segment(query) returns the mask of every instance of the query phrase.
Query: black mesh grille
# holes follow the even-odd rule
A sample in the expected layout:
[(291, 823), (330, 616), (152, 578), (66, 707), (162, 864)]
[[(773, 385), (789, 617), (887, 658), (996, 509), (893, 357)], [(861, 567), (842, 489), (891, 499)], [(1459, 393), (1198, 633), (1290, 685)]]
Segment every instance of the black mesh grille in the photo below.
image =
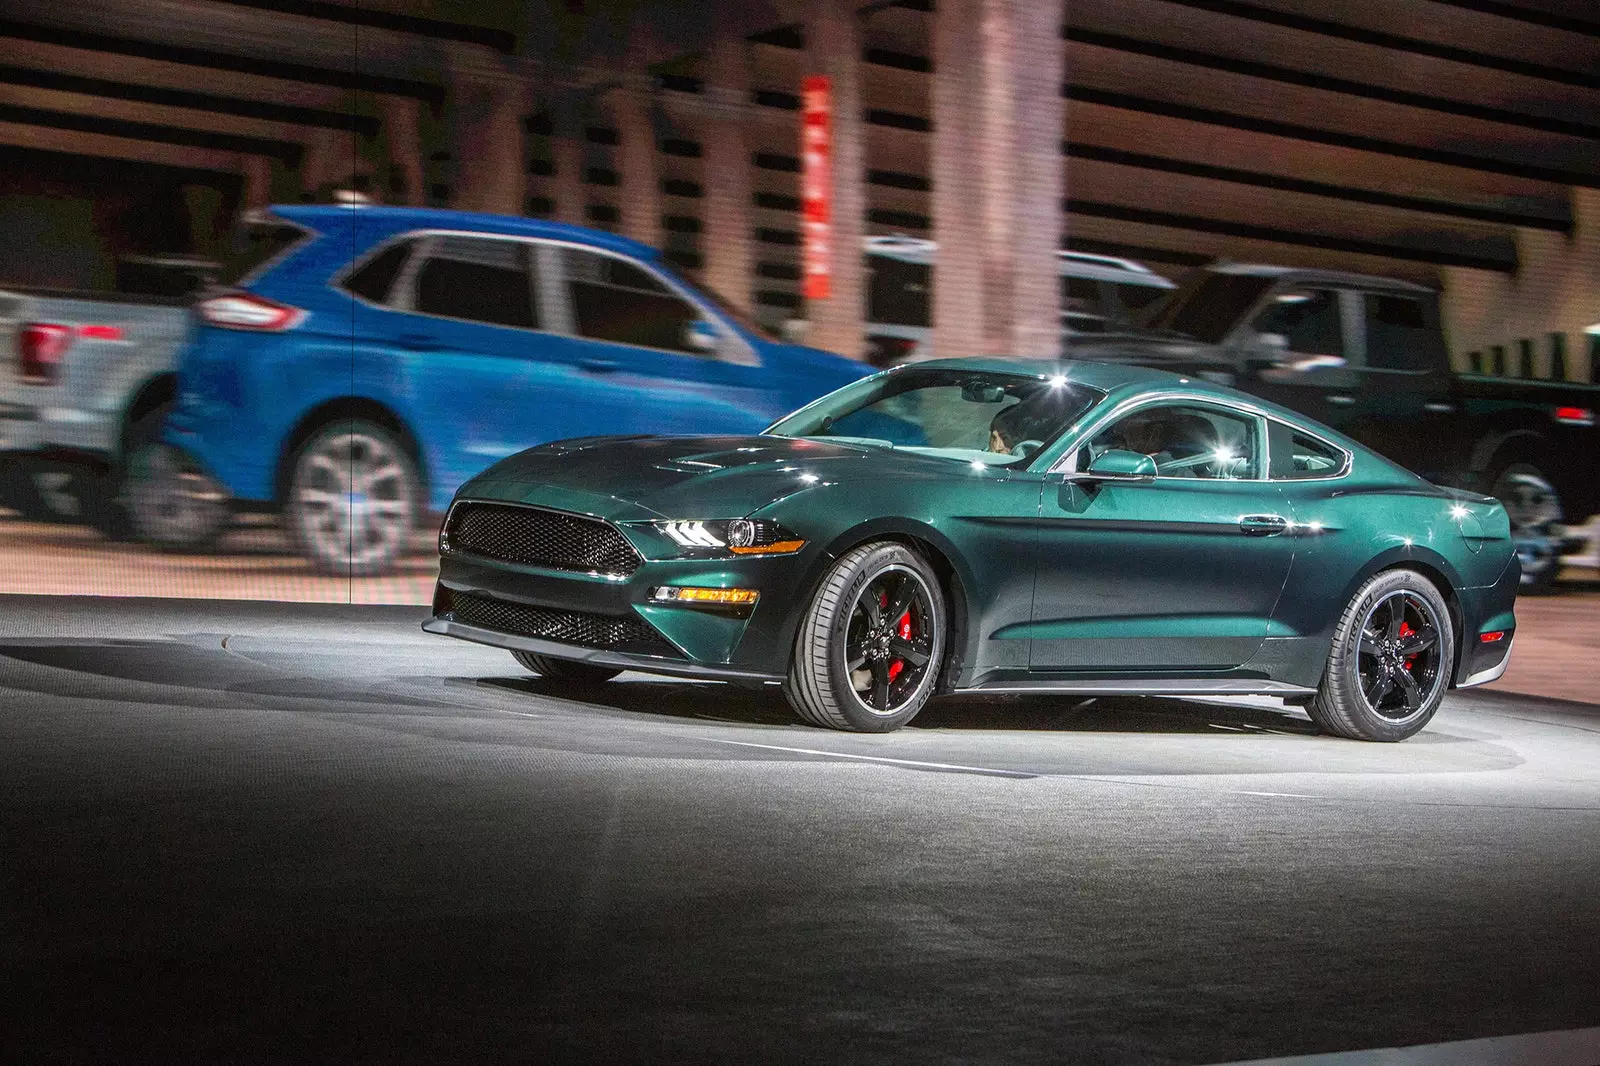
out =
[(444, 539), (446, 552), (470, 554), (498, 560), (572, 571), (623, 575), (632, 573), (643, 560), (619, 530), (603, 520), (553, 510), (501, 504), (466, 502), (454, 507), (449, 517)]
[(635, 616), (613, 616), (525, 605), (482, 595), (457, 592), (441, 586), (435, 601), (435, 614), (453, 613), (455, 620), (464, 624), (518, 635), (589, 647), (651, 655), (681, 657), (675, 648), (645, 621)]

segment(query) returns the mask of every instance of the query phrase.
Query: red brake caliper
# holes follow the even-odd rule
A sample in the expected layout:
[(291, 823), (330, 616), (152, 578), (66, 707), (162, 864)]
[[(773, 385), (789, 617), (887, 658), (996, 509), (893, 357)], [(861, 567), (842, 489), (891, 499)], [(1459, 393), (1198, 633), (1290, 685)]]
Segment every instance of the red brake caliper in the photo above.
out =
[[(898, 635), (903, 639), (910, 641), (912, 634), (911, 618), (909, 608), (899, 620), (897, 627)], [(888, 673), (890, 681), (894, 681), (905, 668), (904, 660), (896, 659), (890, 664)]]
[[(1399, 634), (1402, 639), (1415, 634), (1409, 623), (1403, 620), (1400, 627)], [(1417, 658), (1417, 654), (1406, 657), (1405, 667), (1408, 672), (1413, 669), (1414, 660)]]

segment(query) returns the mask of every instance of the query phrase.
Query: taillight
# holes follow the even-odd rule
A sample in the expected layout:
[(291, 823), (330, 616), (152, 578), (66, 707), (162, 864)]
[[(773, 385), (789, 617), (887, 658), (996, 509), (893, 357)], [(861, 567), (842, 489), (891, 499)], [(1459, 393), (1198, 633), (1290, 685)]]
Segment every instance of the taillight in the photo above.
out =
[(245, 293), (230, 293), (203, 300), (196, 305), (197, 314), (208, 324), (225, 328), (268, 332), (289, 330), (304, 318), (305, 311), (257, 295)]
[(17, 338), (17, 349), (19, 364), (19, 375), (24, 382), (35, 384), (54, 384), (58, 377), (61, 364), (73, 338), (73, 329), (66, 325), (47, 323), (26, 323), (20, 329)]
[(1594, 413), (1592, 409), (1574, 406), (1559, 406), (1554, 409), (1553, 416), (1556, 421), (1567, 424), (1586, 426), (1594, 425)]

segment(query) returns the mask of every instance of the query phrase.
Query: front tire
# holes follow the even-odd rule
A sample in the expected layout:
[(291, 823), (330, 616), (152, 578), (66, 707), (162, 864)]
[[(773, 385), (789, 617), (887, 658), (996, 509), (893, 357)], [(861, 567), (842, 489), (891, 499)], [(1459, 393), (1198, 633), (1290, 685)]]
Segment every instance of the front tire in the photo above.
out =
[(1448, 688), (1455, 658), (1453, 625), (1445, 600), (1433, 583), (1411, 569), (1380, 572), (1363, 585), (1342, 614), (1335, 629), (1331, 652), (1316, 694), (1306, 709), (1312, 719), (1325, 732), (1355, 740), (1397, 742), (1418, 733), (1434, 715)]
[(899, 542), (876, 542), (851, 550), (836, 561), (818, 588), (799, 627), (791, 667), (782, 690), (799, 717), (814, 725), (855, 732), (890, 732), (913, 719), (931, 696), (943, 658), (947, 630), (945, 602), (936, 574), (921, 555)]
[(351, 577), (374, 576), (388, 572), (410, 545), (421, 505), (422, 491), (417, 465), (398, 436), (372, 422), (342, 419), (319, 428), (300, 446), (293, 460), (285, 515), (290, 532), (303, 555), (323, 572)]
[(610, 680), (622, 672), (620, 669), (591, 665), (545, 656), (530, 652), (513, 650), (512, 654), (518, 663), (549, 681), (579, 687), (596, 686)]

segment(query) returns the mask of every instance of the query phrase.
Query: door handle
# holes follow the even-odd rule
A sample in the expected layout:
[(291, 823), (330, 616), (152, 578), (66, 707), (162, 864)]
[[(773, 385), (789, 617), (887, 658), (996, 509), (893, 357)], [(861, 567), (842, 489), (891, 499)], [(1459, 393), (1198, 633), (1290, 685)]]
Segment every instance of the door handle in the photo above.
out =
[(594, 358), (581, 360), (579, 366), (585, 371), (599, 374), (616, 372), (619, 368), (619, 364), (611, 360)]
[(443, 345), (435, 338), (428, 335), (411, 333), (400, 335), (397, 339), (398, 344), (405, 349), (416, 351), (432, 351), (440, 349)]
[(1455, 405), (1445, 402), (1437, 402), (1429, 402), (1424, 404), (1424, 410), (1431, 413), (1448, 413), (1456, 411)]
[(1356, 402), (1354, 397), (1347, 394), (1331, 394), (1326, 397), (1326, 400), (1329, 404), (1341, 406), (1348, 406), (1352, 405)]
[(1243, 515), (1239, 520), (1239, 526), (1242, 533), (1247, 536), (1261, 537), (1278, 535), (1286, 531), (1289, 524), (1287, 519), (1282, 516), (1273, 514)]

